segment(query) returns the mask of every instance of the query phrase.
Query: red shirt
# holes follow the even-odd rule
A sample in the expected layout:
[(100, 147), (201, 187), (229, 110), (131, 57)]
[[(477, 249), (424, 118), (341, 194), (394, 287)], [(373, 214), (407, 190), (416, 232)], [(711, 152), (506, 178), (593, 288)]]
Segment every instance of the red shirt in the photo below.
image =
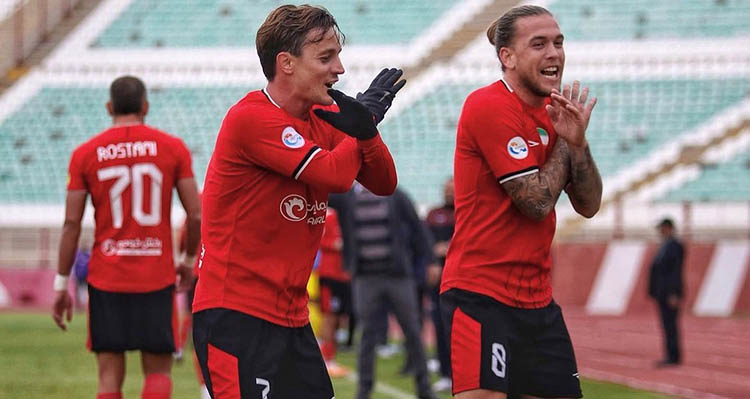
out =
[(190, 153), (182, 140), (145, 125), (113, 126), (99, 134), (74, 150), (70, 160), (68, 190), (85, 190), (89, 192), (95, 209), (95, 239), (89, 269), (88, 282), (97, 288), (105, 291), (138, 293), (161, 289), (175, 282), (175, 271), (172, 248), (171, 213), (172, 191), (179, 179), (193, 177)]
[(555, 146), (556, 135), (544, 107), (533, 108), (523, 103), (505, 82), (501, 80), (479, 89), (467, 97), (459, 121), (454, 166), (456, 230), (448, 252), (441, 285), (441, 292), (457, 288), (489, 296), (507, 305), (522, 308), (537, 308), (546, 306), (551, 300), (550, 267), (550, 249), (556, 223), (554, 209), (541, 223), (522, 215), (500, 184), (514, 178), (538, 172)]
[(255, 91), (248, 94), (229, 110), (223, 121), (206, 175), (202, 199), (202, 248), (199, 276), (193, 308), (195, 312), (210, 308), (229, 308), (284, 326), (296, 327), (308, 324), (307, 295), (306, 286), (320, 242), (325, 220), (328, 192), (348, 190), (355, 179), (383, 194), (390, 194), (396, 187), (396, 172), (391, 156), (379, 135), (369, 140), (356, 140), (337, 130), (310, 111), (306, 120), (293, 117), (280, 108), (262, 91)]
[(317, 270), (319, 278), (325, 278), (340, 281), (349, 281), (351, 276), (342, 268), (342, 250), (343, 240), (337, 212), (332, 208), (327, 208), (325, 227), (322, 235), (320, 248), (321, 254), (320, 264)]

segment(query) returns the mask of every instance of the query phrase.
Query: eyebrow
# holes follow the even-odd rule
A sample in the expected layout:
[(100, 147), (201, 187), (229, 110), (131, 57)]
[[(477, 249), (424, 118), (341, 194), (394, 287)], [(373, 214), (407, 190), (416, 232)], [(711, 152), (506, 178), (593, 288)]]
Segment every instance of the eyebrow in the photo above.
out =
[[(541, 35), (537, 35), (539, 36), (535, 36), (530, 39), (529, 38), (529, 43), (533, 42), (537, 40), (547, 40), (547, 36)], [(560, 34), (554, 37), (553, 41), (561, 40), (564, 40), (564, 35)]]

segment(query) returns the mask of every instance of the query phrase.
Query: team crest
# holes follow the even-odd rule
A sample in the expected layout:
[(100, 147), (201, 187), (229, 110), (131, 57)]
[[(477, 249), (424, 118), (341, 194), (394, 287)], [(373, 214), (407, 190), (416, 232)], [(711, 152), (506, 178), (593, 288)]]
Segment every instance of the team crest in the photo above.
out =
[(528, 147), (526, 142), (521, 136), (516, 136), (509, 140), (507, 145), (507, 149), (510, 156), (515, 159), (525, 159), (528, 155)]
[(549, 136), (545, 129), (538, 127), (537, 126), (537, 131), (540, 137), (541, 141), (543, 145), (547, 146), (549, 142)]
[(304, 146), (305, 142), (304, 138), (292, 127), (290, 126), (285, 128), (282, 132), (282, 136), (281, 136), (283, 144), (288, 147), (295, 149)]

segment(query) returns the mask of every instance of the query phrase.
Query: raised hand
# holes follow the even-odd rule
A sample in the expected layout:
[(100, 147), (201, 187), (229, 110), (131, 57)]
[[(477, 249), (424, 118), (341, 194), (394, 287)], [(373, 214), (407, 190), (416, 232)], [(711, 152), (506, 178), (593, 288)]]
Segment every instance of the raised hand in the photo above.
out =
[(339, 108), (339, 112), (334, 112), (321, 109), (315, 109), (314, 112), (318, 117), (350, 136), (364, 140), (375, 137), (377, 133), (376, 124), (370, 110), (362, 103), (338, 90), (330, 89), (326, 92), (335, 100)]
[(378, 74), (364, 93), (358, 93), (356, 99), (365, 105), (373, 115), (376, 125), (382, 121), (387, 111), (390, 107), (397, 92), (406, 84), (406, 80), (399, 80), (403, 74), (402, 69), (392, 68), (385, 68)]
[(545, 107), (557, 134), (564, 139), (570, 145), (577, 147), (583, 147), (586, 143), (586, 139), (585, 134), (590, 118), (592, 112), (597, 100), (595, 97), (587, 102), (589, 91), (588, 87), (584, 87), (580, 92), (580, 82), (576, 80), (573, 84), (572, 89), (570, 85), (565, 85), (562, 93), (554, 89), (551, 94), (551, 103)]

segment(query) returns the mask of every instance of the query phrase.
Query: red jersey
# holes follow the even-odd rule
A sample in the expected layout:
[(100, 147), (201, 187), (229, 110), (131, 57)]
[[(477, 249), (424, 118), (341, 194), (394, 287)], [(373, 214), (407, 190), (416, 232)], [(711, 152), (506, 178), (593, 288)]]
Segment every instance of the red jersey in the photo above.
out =
[(515, 178), (538, 172), (549, 156), (556, 142), (556, 134), (544, 107), (533, 108), (524, 103), (504, 81), (500, 80), (474, 92), (466, 99), (458, 125), (454, 169), (456, 229), (448, 251), (440, 292), (456, 288), (489, 296), (507, 305), (522, 308), (537, 308), (545, 306), (551, 301), (550, 266), (550, 249), (556, 226), (556, 217), (553, 209), (543, 221), (537, 222), (523, 215), (515, 206), (501, 184)]
[(320, 243), (326, 213), (328, 193), (348, 191), (355, 178), (382, 194), (391, 194), (396, 185), (396, 173), (391, 155), (379, 136), (369, 140), (356, 140), (337, 130), (310, 111), (305, 120), (287, 114), (263, 91), (255, 91), (248, 94), (229, 110), (223, 121), (206, 175), (202, 199), (202, 247), (199, 276), (193, 308), (195, 312), (210, 308), (226, 308), (242, 312), (283, 326), (298, 327), (308, 324), (307, 295), (306, 286)]
[(125, 125), (113, 127), (99, 134), (74, 150), (70, 160), (68, 190), (85, 190), (89, 192), (95, 209), (95, 240), (89, 267), (88, 282), (97, 288), (105, 291), (139, 293), (161, 289), (175, 282), (175, 271), (172, 249), (171, 213), (172, 191), (179, 179), (193, 177), (190, 152), (182, 140), (145, 125)]
[(328, 208), (326, 214), (325, 225), (320, 246), (321, 256), (320, 263), (317, 270), (319, 278), (325, 278), (340, 281), (349, 281), (351, 276), (342, 268), (342, 250), (343, 240), (337, 212), (332, 208)]

